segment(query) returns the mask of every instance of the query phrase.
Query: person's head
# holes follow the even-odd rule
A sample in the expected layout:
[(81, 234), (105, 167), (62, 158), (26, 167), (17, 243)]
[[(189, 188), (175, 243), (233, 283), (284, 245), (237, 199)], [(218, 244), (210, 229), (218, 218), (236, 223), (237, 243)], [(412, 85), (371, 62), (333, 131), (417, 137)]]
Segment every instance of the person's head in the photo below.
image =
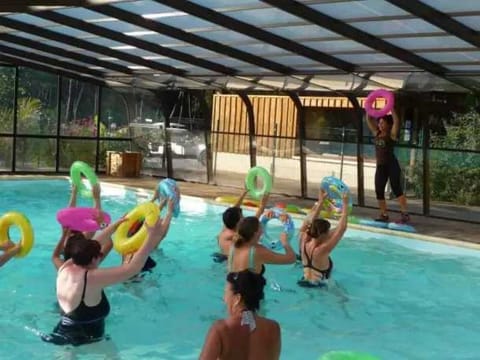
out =
[(260, 302), (264, 297), (264, 288), (266, 281), (263, 276), (252, 272), (248, 270), (245, 270), (240, 272), (232, 272), (227, 275), (224, 296), (224, 300), (227, 306), (227, 308), (230, 314), (238, 313), (244, 310), (248, 310), (255, 312), (259, 310), (260, 306)]
[(103, 256), (101, 252), (101, 247), (98, 241), (94, 240), (86, 239), (82, 232), (75, 232), (68, 238), (65, 245), (64, 252), (65, 259), (71, 258), (74, 264), (85, 267), (90, 266), (97, 266), (99, 261)]
[(318, 239), (329, 232), (330, 226), (330, 222), (324, 219), (315, 219), (311, 224), (308, 229), (307, 231), (307, 235), (314, 239)]
[(387, 132), (388, 133), (391, 129), (393, 125), (393, 119), (392, 115), (386, 115), (379, 119), (378, 126), (379, 130), (383, 132)]
[(261, 225), (257, 217), (253, 216), (242, 218), (238, 224), (237, 228), (237, 232), (234, 237), (234, 243), (237, 248), (243, 245), (243, 244), (252, 242), (255, 243), (259, 240), (263, 232)]
[(223, 222), (226, 228), (230, 229), (231, 230), (235, 230), (240, 220), (243, 218), (242, 209), (238, 207), (231, 207), (227, 209), (226, 209), (223, 214)]

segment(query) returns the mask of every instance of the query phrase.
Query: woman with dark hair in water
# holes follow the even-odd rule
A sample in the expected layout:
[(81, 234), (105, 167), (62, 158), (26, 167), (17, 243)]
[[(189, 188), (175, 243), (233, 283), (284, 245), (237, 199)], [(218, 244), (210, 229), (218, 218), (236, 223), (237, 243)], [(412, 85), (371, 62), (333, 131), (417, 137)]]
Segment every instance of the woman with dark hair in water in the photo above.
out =
[[(303, 267), (303, 275), (302, 279), (298, 281), (298, 285), (305, 287), (311, 287), (324, 286), (331, 275), (333, 268), (333, 262), (331, 259), (330, 254), (342, 238), (347, 228), (348, 208), (348, 194), (344, 193), (343, 198), (342, 213), (337, 227), (332, 232), (330, 229), (330, 223), (328, 220), (315, 218), (308, 223), (304, 223), (300, 231), (301, 241), (300, 240), (301, 255)], [(317, 211), (314, 211), (313, 215), (317, 215)]]
[(285, 255), (270, 250), (258, 243), (263, 233), (262, 225), (257, 217), (250, 216), (240, 220), (236, 233), (233, 239), (233, 246), (230, 246), (230, 251), (228, 259), (228, 272), (235, 272), (247, 269), (258, 274), (263, 274), (265, 270), (264, 264), (290, 264), (295, 262), (296, 256), (288, 241), (288, 233), (282, 232), (280, 236), (280, 241), (285, 251)]
[(395, 111), (392, 109), (392, 115), (387, 115), (380, 118), (377, 123), (374, 118), (367, 116), (367, 124), (370, 130), (375, 137), (376, 166), (375, 179), (375, 189), (380, 211), (380, 215), (375, 221), (388, 222), (389, 220), (385, 198), (385, 188), (389, 180), (392, 191), (399, 202), (401, 213), (400, 222), (405, 223), (411, 220), (407, 210), (407, 201), (401, 185), (401, 169), (398, 161), (394, 153), (394, 146), (398, 139), (398, 134), (400, 126), (400, 121)]
[(256, 313), (260, 307), (260, 303), (264, 296), (265, 278), (248, 270), (228, 274), (224, 292), (224, 299), (228, 313), (228, 318), (215, 322), (211, 327), (207, 336), (199, 360), (242, 360), (251, 359), (276, 360), (280, 358), (281, 346), (281, 332), (279, 324), (275, 321), (260, 316)]
[[(42, 335), (42, 340), (58, 345), (72, 345), (76, 346), (99, 341), (104, 338), (105, 319), (109, 314), (110, 306), (104, 291), (105, 287), (123, 282), (140, 272), (150, 252), (156, 247), (163, 237), (164, 228), (162, 223), (159, 219), (153, 227), (147, 226), (148, 234), (142, 246), (134, 255), (130, 262), (117, 267), (103, 268), (97, 268), (103, 256), (99, 241), (87, 239), (83, 233), (78, 232), (73, 234), (66, 242), (65, 251), (71, 257), (58, 269), (57, 278), (57, 299), (61, 309), (62, 315), (61, 319), (50, 335)], [(108, 227), (116, 227), (125, 220), (123, 218)]]

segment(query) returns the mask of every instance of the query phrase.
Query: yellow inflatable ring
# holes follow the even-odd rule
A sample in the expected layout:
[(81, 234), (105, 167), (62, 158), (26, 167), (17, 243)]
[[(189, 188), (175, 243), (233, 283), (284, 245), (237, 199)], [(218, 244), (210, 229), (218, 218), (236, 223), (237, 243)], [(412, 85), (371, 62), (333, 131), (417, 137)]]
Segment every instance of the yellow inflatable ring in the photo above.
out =
[(21, 247), (20, 251), (15, 257), (25, 257), (31, 250), (33, 246), (34, 242), (34, 238), (33, 229), (29, 221), (26, 216), (18, 212), (9, 212), (0, 218), (0, 242), (2, 243), (6, 242), (9, 237), (9, 228), (12, 226), (16, 226), (20, 228), (21, 234), (21, 238), (20, 243)]
[(151, 202), (147, 202), (139, 205), (126, 215), (127, 221), (123, 222), (118, 228), (115, 233), (113, 240), (114, 247), (116, 251), (123, 255), (135, 252), (141, 247), (147, 236), (147, 230), (143, 224), (140, 229), (130, 236), (129, 237), (130, 228), (140, 221), (145, 222), (150, 226), (153, 226), (159, 217), (159, 211), (158, 206)]

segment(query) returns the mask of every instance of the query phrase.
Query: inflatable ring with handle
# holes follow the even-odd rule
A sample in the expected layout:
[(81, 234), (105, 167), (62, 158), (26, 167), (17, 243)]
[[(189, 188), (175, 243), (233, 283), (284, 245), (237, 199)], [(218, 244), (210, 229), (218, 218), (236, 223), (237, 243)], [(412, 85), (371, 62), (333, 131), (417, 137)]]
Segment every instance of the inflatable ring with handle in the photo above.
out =
[[(246, 188), (249, 192), (251, 197), (256, 200), (260, 199), (264, 194), (271, 191), (273, 183), (272, 182), (272, 178), (268, 171), (264, 167), (257, 166), (250, 169), (247, 174), (245, 181)], [(263, 181), (263, 185), (261, 188), (257, 188), (255, 182), (256, 177), (260, 177)]]

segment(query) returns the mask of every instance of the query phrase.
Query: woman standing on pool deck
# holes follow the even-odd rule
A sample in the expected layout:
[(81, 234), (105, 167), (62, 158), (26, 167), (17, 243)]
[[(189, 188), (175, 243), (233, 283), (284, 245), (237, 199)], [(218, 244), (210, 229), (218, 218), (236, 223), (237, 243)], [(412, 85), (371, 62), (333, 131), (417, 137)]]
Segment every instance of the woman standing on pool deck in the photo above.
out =
[(5, 252), (0, 256), (0, 268), (4, 265), (20, 252), (21, 248), (21, 246), (22, 245), (13, 243), (11, 240), (7, 239), (6, 243), (1, 243), (0, 246), (0, 250)]
[[(149, 254), (159, 243), (164, 233), (164, 228), (160, 219), (151, 227), (146, 225), (148, 234), (140, 249), (135, 253), (131, 261), (120, 266), (100, 269), (98, 266), (102, 258), (100, 243), (86, 238), (79, 232), (75, 241), (68, 241), (66, 246), (71, 258), (60, 267), (57, 274), (57, 298), (62, 311), (62, 318), (50, 335), (42, 335), (42, 340), (58, 345), (66, 345), (70, 344), (76, 346), (99, 341), (104, 338), (105, 319), (110, 311), (110, 306), (104, 291), (105, 287), (126, 281), (133, 276), (139, 273)], [(127, 219), (122, 218), (110, 226), (117, 226)]]
[(236, 234), (233, 239), (233, 246), (230, 246), (230, 250), (228, 260), (228, 271), (233, 272), (242, 271), (247, 269), (257, 274), (263, 275), (265, 271), (265, 264), (290, 264), (296, 262), (296, 255), (289, 243), (287, 233), (282, 232), (280, 236), (280, 242), (285, 250), (285, 254), (279, 254), (268, 249), (259, 243), (263, 230), (258, 218), (253, 216), (249, 216), (240, 220)]
[(247, 270), (228, 274), (224, 294), (224, 300), (228, 313), (228, 318), (214, 323), (208, 333), (199, 360), (241, 360), (248, 359), (279, 360), (281, 351), (281, 332), (279, 324), (275, 321), (256, 315), (260, 307), (260, 302), (264, 297), (264, 289), (266, 282), (264, 278)]
[(400, 222), (405, 223), (411, 220), (407, 210), (407, 201), (402, 189), (401, 182), (401, 169), (398, 161), (394, 154), (394, 145), (398, 138), (398, 134), (400, 126), (400, 121), (394, 109), (392, 109), (392, 115), (387, 115), (380, 118), (377, 125), (375, 118), (367, 116), (367, 123), (370, 130), (375, 137), (376, 164), (375, 181), (375, 190), (380, 210), (380, 215), (375, 221), (388, 222), (389, 220), (385, 198), (385, 190), (387, 181), (390, 181), (390, 185), (394, 194), (398, 199), (401, 210), (401, 215)]
[[(62, 226), (62, 235), (57, 244), (52, 255), (52, 261), (57, 270), (70, 258), (69, 254), (65, 252), (67, 241), (76, 233), (82, 234), (88, 239), (93, 238), (99, 242), (101, 246), (101, 252), (104, 258), (108, 255), (112, 248), (113, 244), (111, 237), (116, 229), (116, 227), (109, 226), (105, 230), (109, 229), (109, 231), (102, 231), (100, 236), (95, 237), (95, 232), (87, 232), (81, 233), (76, 231), (72, 231)], [(97, 221), (102, 223), (103, 219), (101, 215), (101, 194), (100, 185), (97, 184), (92, 187), (92, 194), (94, 201), (94, 206), (98, 213)], [(78, 189), (73, 183), (72, 186), (72, 191), (68, 207), (76, 207), (76, 201)]]
[(347, 228), (348, 210), (349, 201), (348, 200), (348, 194), (344, 192), (343, 196), (342, 213), (338, 224), (334, 231), (330, 231), (330, 222), (324, 219), (318, 219), (314, 218), (310, 225), (302, 226), (301, 233), (301, 244), (300, 244), (303, 267), (303, 275), (302, 279), (298, 281), (298, 285), (306, 287), (315, 287), (325, 285), (325, 281), (329, 279), (333, 268), (333, 263), (330, 257), (330, 254), (342, 238)]

